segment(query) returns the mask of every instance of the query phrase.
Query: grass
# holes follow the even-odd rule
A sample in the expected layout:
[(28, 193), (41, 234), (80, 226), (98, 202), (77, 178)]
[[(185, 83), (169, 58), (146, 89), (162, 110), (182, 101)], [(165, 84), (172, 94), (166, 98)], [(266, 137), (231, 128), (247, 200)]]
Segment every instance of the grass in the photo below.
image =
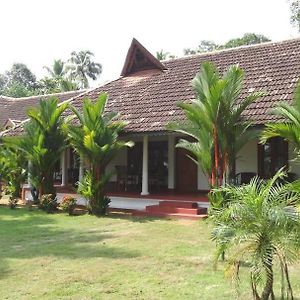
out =
[[(11, 210), (6, 207), (0, 207), (0, 289), (1, 299), (206, 299), (237, 299), (234, 285), (224, 277), (224, 265), (219, 264), (218, 270), (213, 270), (212, 263), (215, 246), (210, 240), (210, 228), (208, 222), (181, 221), (157, 219), (145, 219), (113, 217), (98, 218), (91, 216), (70, 217), (62, 214), (48, 215), (39, 211), (29, 211), (25, 208), (21, 209)], [(239, 290), (241, 299), (252, 299), (245, 271)], [(298, 265), (292, 268), (292, 279), (296, 296), (300, 295), (300, 269)]]

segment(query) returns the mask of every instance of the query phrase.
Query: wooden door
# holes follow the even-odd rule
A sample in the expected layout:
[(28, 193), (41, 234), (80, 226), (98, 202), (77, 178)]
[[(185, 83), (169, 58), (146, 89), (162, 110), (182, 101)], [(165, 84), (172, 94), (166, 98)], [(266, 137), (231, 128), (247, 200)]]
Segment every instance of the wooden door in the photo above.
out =
[(182, 193), (195, 192), (197, 191), (197, 165), (187, 156), (188, 152), (184, 149), (177, 148), (176, 151), (176, 189), (177, 191)]

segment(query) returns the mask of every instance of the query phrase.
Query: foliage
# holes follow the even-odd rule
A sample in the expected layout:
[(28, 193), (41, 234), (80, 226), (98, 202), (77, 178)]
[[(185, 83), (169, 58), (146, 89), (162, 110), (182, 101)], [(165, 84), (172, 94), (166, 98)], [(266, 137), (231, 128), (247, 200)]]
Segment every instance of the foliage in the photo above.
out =
[(215, 43), (215, 42), (208, 40), (202, 40), (196, 49), (185, 48), (183, 51), (184, 53), (184, 55), (193, 55), (199, 53), (210, 52), (216, 50), (218, 50), (220, 46)]
[(9, 200), (8, 205), (9, 203), (9, 207), (12, 209), (15, 209), (17, 205), (18, 199), (14, 198), (15, 197), (10, 197)]
[(161, 61), (162, 60), (172, 59), (176, 58), (176, 56), (172, 54), (168, 53), (170, 52), (165, 52), (162, 50), (158, 51), (156, 53), (156, 58)]
[(7, 143), (23, 152), (28, 161), (31, 163), (30, 176), (31, 183), (39, 192), (40, 197), (45, 193), (48, 194), (50, 193), (54, 195), (55, 191), (53, 184), (53, 175), (56, 162), (60, 159), (61, 154), (67, 146), (66, 141), (66, 136), (62, 129), (65, 123), (61, 116), (62, 114), (68, 106), (68, 101), (58, 105), (58, 100), (56, 98), (52, 98), (45, 100), (40, 100), (40, 106), (27, 111), (30, 119), (24, 126), (25, 135), (14, 138), (7, 138)]
[(25, 64), (20, 63), (16, 63), (12, 65), (11, 69), (5, 72), (5, 74), (1, 75), (0, 82), (0, 93), (6, 96), (15, 97), (15, 98), (24, 97), (30, 96), (35, 94), (35, 90), (37, 87), (37, 83), (35, 75), (33, 74)]
[[(90, 167), (90, 171), (85, 176), (83, 184), (88, 188), (84, 189), (85, 197), (89, 199), (89, 203), (92, 213), (98, 215), (103, 213), (103, 208), (106, 201), (104, 197), (104, 184), (112, 174), (105, 174), (105, 170), (109, 162), (125, 147), (132, 146), (132, 142), (119, 140), (119, 133), (123, 131), (127, 123), (123, 121), (117, 120), (118, 114), (113, 112), (105, 113), (104, 111), (107, 100), (107, 95), (103, 92), (94, 104), (90, 99), (84, 99), (83, 103), (82, 114), (74, 107), (70, 106), (78, 119), (79, 125), (76, 124), (68, 126), (68, 134), (71, 144), (82, 159), (86, 160)], [(79, 184), (79, 193), (82, 190)]]
[(242, 101), (238, 101), (241, 93), (244, 74), (243, 70), (236, 66), (231, 66), (224, 74), (221, 79), (216, 68), (212, 63), (202, 63), (201, 70), (192, 81), (192, 85), (196, 95), (196, 99), (189, 102), (179, 103), (179, 107), (184, 111), (187, 121), (184, 123), (170, 125), (168, 128), (189, 136), (193, 141), (182, 138), (176, 146), (188, 150), (191, 154), (190, 158), (199, 166), (207, 177), (211, 186), (219, 186), (235, 177), (233, 166), (239, 150), (251, 139), (255, 137), (255, 131), (248, 130), (251, 124), (241, 119), (242, 114), (249, 105), (262, 95), (262, 93), (253, 93), (245, 97)]
[(240, 38), (235, 38), (230, 40), (223, 45), (222, 48), (233, 48), (245, 45), (249, 45), (258, 44), (271, 41), (271, 40), (263, 35), (259, 34), (251, 33), (246, 33)]
[(100, 180), (95, 180), (91, 172), (87, 171), (83, 177), (82, 181), (78, 182), (78, 193), (84, 197), (88, 202), (88, 209), (91, 214), (100, 215), (105, 215), (111, 201), (110, 198), (104, 195), (104, 188), (109, 179), (111, 174), (106, 174), (102, 176)]
[(87, 51), (78, 51), (80, 52), (73, 51), (70, 58), (67, 63), (66, 70), (70, 75), (71, 81), (75, 80), (81, 88), (89, 88), (89, 83), (88, 79), (96, 80), (102, 72), (102, 68), (101, 64), (93, 61), (94, 54), (90, 51), (86, 50)]
[(291, 24), (298, 29), (298, 32), (300, 32), (300, 1), (298, 0), (289, 0), (290, 4), (290, 9), (291, 13), (290, 20)]
[(50, 67), (44, 66), (44, 67), (47, 71), (50, 77), (47, 76), (40, 80), (39, 85), (40, 83), (40, 90), (43, 94), (59, 92), (63, 92), (77, 90), (79, 89), (79, 87), (75, 80), (72, 80), (67, 72), (66, 67), (66, 63), (58, 58), (58, 60), (54, 60), (54, 64)]
[(211, 209), (211, 218), (215, 225), (212, 235), (213, 240), (216, 241), (218, 246), (217, 257), (226, 249), (228, 256), (228, 264), (227, 273), (232, 275), (235, 279), (239, 278), (240, 266), (242, 262), (246, 263), (250, 265), (250, 276), (253, 298), (257, 300), (275, 299), (274, 292), (274, 268), (277, 262), (281, 269), (281, 299), (284, 299), (285, 293), (292, 298), (292, 289), (289, 275), (288, 264), (293, 262), (299, 257), (300, 243), (299, 237), (300, 223), (300, 215), (297, 209), (300, 199), (300, 194), (292, 191), (290, 184), (282, 184), (282, 179), (287, 175), (280, 169), (272, 179), (265, 181), (255, 178), (248, 185), (244, 185), (237, 187), (228, 185), (216, 191), (221, 191), (226, 194), (228, 202), (220, 207)]
[(64, 196), (59, 206), (64, 211), (69, 213), (69, 215), (72, 215), (77, 203), (76, 198), (72, 197), (74, 196), (67, 195), (65, 196)]
[(19, 83), (15, 82), (10, 83), (12, 84), (6, 86), (2, 91), (2, 94), (6, 96), (15, 98), (28, 97), (34, 95), (35, 95), (35, 91), (31, 89), (29, 89), (23, 85)]
[(56, 196), (52, 194), (45, 194), (43, 195), (42, 195), (39, 207), (43, 210), (47, 212), (48, 213), (54, 213), (57, 209), (58, 205)]
[(224, 44), (217, 44), (213, 41), (207, 40), (202, 40), (196, 49), (187, 48), (183, 50), (185, 56), (186, 55), (191, 55), (199, 53), (211, 52), (211, 51), (229, 48), (233, 48), (245, 45), (249, 45), (262, 43), (270, 41), (271, 40), (263, 35), (254, 33), (246, 33), (241, 37), (232, 39), (228, 41)]
[(26, 175), (27, 162), (24, 158), (24, 156), (22, 152), (16, 149), (9, 147), (5, 145), (1, 145), (0, 152), (0, 164), (1, 182), (5, 185), (4, 189), (4, 193), (11, 196), (12, 198), (16, 198), (20, 197), (21, 189), (21, 184), (25, 181)]
[(271, 112), (280, 118), (285, 120), (285, 122), (279, 123), (273, 123), (267, 124), (261, 135), (261, 142), (264, 143), (269, 139), (273, 137), (281, 137), (285, 139), (292, 145), (294, 149), (299, 155), (300, 147), (300, 81), (299, 81), (296, 88), (292, 105), (285, 102), (279, 103), (277, 105)]

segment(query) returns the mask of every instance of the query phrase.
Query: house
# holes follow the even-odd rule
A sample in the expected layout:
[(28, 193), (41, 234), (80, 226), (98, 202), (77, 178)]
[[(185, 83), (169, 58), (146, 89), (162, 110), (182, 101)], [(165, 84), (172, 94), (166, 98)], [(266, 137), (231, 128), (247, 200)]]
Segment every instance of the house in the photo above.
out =
[[(105, 111), (116, 111), (121, 114), (121, 118), (129, 122), (123, 137), (135, 141), (135, 146), (130, 149), (124, 149), (114, 161), (109, 165), (110, 170), (117, 169), (117, 174), (112, 179), (108, 188), (113, 193), (119, 196), (131, 192), (137, 197), (141, 195), (148, 198), (162, 197), (167, 190), (173, 196), (196, 194), (207, 191), (209, 187), (205, 176), (187, 156), (184, 150), (175, 148), (176, 143), (180, 136), (165, 129), (169, 122), (184, 120), (183, 112), (175, 105), (179, 101), (187, 101), (194, 98), (194, 93), (191, 87), (190, 83), (200, 68), (201, 63), (205, 61), (212, 61), (217, 65), (221, 74), (229, 65), (238, 64), (245, 72), (245, 78), (242, 96), (252, 91), (265, 91), (266, 95), (251, 105), (244, 115), (245, 119), (253, 121), (253, 130), (261, 130), (266, 123), (283, 121), (270, 114), (270, 110), (280, 101), (291, 102), (298, 78), (300, 74), (300, 39), (295, 39), (273, 43), (268, 43), (223, 50), (163, 61), (159, 61), (135, 39), (132, 40), (120, 77), (99, 87), (77, 95), (72, 95), (71, 101), (76, 107), (81, 108), (83, 98), (88, 97), (95, 100), (102, 91), (109, 93), (109, 100)], [(284, 140), (278, 138), (270, 140), (266, 145), (260, 145), (257, 140), (251, 141), (240, 151), (236, 164), (236, 172), (243, 175), (258, 174), (264, 178), (270, 177), (279, 167), (287, 164), (290, 168), (290, 172), (296, 176), (300, 176), (300, 166), (290, 160), (293, 155), (292, 150)], [(63, 156), (61, 160), (61, 184), (65, 185), (75, 181), (82, 176), (85, 162), (79, 162), (71, 148)], [(17, 119), (14, 112), (5, 112), (7, 121)], [(14, 132), (18, 132), (22, 126), (14, 121), (15, 125)], [(19, 122), (25, 119), (20, 117)]]

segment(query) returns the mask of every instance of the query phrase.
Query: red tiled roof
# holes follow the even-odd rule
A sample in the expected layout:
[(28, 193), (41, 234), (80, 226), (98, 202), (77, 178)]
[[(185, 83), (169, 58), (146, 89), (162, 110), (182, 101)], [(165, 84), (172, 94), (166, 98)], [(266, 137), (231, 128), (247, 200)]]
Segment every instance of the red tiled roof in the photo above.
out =
[[(266, 95), (251, 105), (245, 114), (245, 118), (253, 120), (255, 124), (262, 124), (275, 120), (275, 116), (269, 114), (270, 108), (274, 107), (278, 101), (286, 101), (291, 102), (297, 81), (300, 75), (300, 38), (286, 41), (247, 46), (175, 59), (163, 62), (167, 70), (149, 70), (138, 72), (129, 76), (120, 78), (88, 92), (84, 96), (95, 100), (102, 91), (109, 93), (109, 99), (106, 110), (119, 112), (122, 118), (130, 122), (126, 130), (130, 132), (163, 131), (170, 121), (182, 120), (184, 116), (181, 110), (176, 106), (176, 102), (194, 99), (194, 94), (190, 83), (200, 69), (201, 62), (210, 61), (215, 62), (221, 73), (233, 64), (238, 64), (245, 72), (245, 78), (242, 96), (254, 91), (265, 91)], [(81, 108), (83, 96), (77, 96), (72, 101), (74, 106)]]
[(86, 91), (82, 90), (80, 91), (74, 91), (44, 95), (33, 96), (31, 97), (13, 98), (4, 96), (0, 96), (0, 127), (4, 126), (6, 122), (10, 119), (18, 121), (24, 121), (27, 117), (27, 110), (33, 107), (37, 106), (40, 99), (46, 99), (53, 96), (58, 98), (59, 102), (62, 102), (79, 95)]
[[(115, 111), (121, 113), (121, 118), (130, 122), (126, 129), (129, 133), (165, 131), (166, 125), (171, 121), (184, 120), (184, 114), (176, 105), (178, 101), (184, 101), (194, 99), (194, 94), (190, 83), (200, 69), (201, 62), (210, 61), (215, 63), (222, 74), (230, 65), (237, 64), (246, 71), (242, 98), (249, 92), (258, 91), (265, 91), (266, 95), (251, 105), (245, 113), (244, 117), (251, 120), (257, 125), (264, 124), (270, 121), (276, 121), (276, 117), (269, 114), (270, 108), (274, 107), (278, 101), (284, 101), (291, 102), (297, 81), (300, 75), (300, 38), (286, 41), (274, 43), (268, 43), (229, 49), (164, 61), (165, 70), (157, 69), (140, 71), (105, 84), (97, 88), (72, 98), (71, 102), (80, 110), (83, 98), (88, 97), (95, 100), (102, 91), (107, 92), (109, 96), (106, 111)], [(17, 134), (18, 128), (13, 134)]]

